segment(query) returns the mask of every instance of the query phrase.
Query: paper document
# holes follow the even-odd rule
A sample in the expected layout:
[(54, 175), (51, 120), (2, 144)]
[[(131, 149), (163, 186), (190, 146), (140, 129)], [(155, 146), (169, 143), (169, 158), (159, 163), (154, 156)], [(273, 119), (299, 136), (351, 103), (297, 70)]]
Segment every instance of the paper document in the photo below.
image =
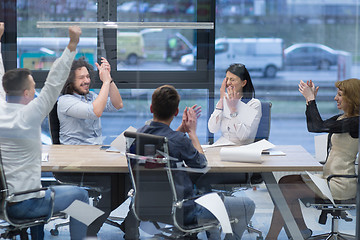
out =
[(262, 163), (263, 161), (261, 157), (263, 150), (269, 149), (275, 147), (275, 145), (266, 140), (263, 139), (263, 140), (250, 144), (242, 146), (234, 147), (225, 147), (221, 148), (220, 153), (220, 157), (222, 161), (232, 161), (245, 162), (258, 163)]
[(199, 204), (209, 210), (218, 220), (221, 225), (222, 229), (222, 231), (226, 234), (228, 233), (233, 234), (229, 218), (227, 211), (223, 202), (217, 193), (211, 193), (203, 196), (195, 200), (195, 202)]
[(125, 131), (136, 132), (137, 129), (131, 126), (130, 126), (123, 132), (110, 144), (110, 148), (109, 148), (105, 151), (112, 152), (120, 152), (125, 154), (126, 150), (126, 140), (124, 134)]
[(314, 135), (315, 151), (315, 159), (320, 162), (324, 162), (326, 161), (327, 153), (327, 146), (328, 134), (323, 134), (315, 136)]
[(220, 137), (218, 140), (211, 145), (201, 145), (203, 149), (222, 146), (227, 146), (236, 145), (236, 144), (227, 139), (223, 137)]
[(310, 173), (307, 170), (306, 172), (314, 183), (318, 188), (324, 196), (325, 196), (332, 202), (335, 207), (336, 205), (333, 198), (329, 187), (327, 183), (327, 180)]
[(72, 217), (88, 226), (96, 219), (100, 216), (104, 214), (104, 212), (95, 207), (92, 206), (88, 204), (78, 200), (75, 200), (69, 207), (62, 211)]

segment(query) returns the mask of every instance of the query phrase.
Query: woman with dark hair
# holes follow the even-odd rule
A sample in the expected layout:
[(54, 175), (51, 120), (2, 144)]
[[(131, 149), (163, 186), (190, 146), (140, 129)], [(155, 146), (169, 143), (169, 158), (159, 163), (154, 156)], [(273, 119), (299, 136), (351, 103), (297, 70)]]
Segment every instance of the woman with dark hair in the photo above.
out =
[(239, 145), (248, 144), (254, 142), (255, 137), (262, 114), (261, 109), (261, 102), (257, 99), (255, 99), (255, 92), (249, 72), (243, 64), (232, 64), (226, 71), (226, 76), (223, 81), (220, 90), (220, 98), (213, 113), (212, 114), (208, 122), (208, 127), (210, 132), (214, 133), (221, 129), (222, 137), (217, 141), (222, 143), (225, 139)]

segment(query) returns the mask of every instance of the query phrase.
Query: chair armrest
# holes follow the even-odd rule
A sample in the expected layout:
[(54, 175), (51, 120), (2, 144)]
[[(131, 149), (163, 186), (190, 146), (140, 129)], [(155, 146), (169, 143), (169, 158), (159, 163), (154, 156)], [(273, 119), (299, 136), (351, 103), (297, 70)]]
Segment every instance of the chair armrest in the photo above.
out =
[(16, 196), (23, 195), (27, 194), (32, 193), (43, 191), (48, 189), (48, 187), (41, 187), (43, 188), (38, 188), (25, 191), (16, 192), (10, 195)]
[(6, 209), (8, 204), (9, 203), (10, 203), (12, 199), (16, 196), (24, 195), (32, 193), (34, 193), (47, 190), (50, 189), (51, 191), (50, 197), (51, 199), (51, 210), (46, 218), (49, 219), (53, 216), (54, 206), (55, 194), (55, 190), (51, 187), (41, 187), (43, 188), (38, 188), (24, 191), (16, 192), (9, 195), (5, 200), (4, 209)]
[(334, 175), (329, 175), (327, 178), (327, 182), (330, 182), (331, 179), (335, 177), (348, 178), (358, 178), (358, 175), (352, 175), (336, 174), (332, 174)]
[[(195, 201), (197, 199), (207, 194), (198, 194), (194, 196), (189, 198), (183, 199), (179, 201), (176, 203), (176, 207), (181, 208), (184, 202), (190, 201), (193, 200)], [(217, 193), (222, 200), (223, 202), (224, 200), (224, 195), (222, 193), (216, 192), (214, 193)]]

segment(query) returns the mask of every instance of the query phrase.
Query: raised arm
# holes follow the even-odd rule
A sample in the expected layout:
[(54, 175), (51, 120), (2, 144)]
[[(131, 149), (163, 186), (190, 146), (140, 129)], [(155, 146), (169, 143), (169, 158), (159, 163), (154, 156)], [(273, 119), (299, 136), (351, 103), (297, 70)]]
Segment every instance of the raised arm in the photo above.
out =
[(203, 150), (200, 144), (198, 137), (196, 133), (197, 125), (197, 121), (198, 115), (195, 107), (194, 106), (192, 107), (186, 107), (184, 111), (185, 118), (184, 116), (183, 119), (183, 123), (182, 123), (184, 131), (188, 133), (188, 135), (191, 140), (193, 145), (198, 152), (204, 154)]
[(116, 109), (119, 109), (123, 107), (123, 104), (121, 96), (118, 90), (116, 85), (112, 80), (110, 73), (111, 69), (110, 65), (106, 59), (102, 57), (101, 60), (101, 66), (97, 63), (95, 63), (99, 71), (99, 75), (100, 79), (103, 83), (99, 93), (96, 99), (94, 100), (93, 105), (93, 110), (97, 117), (101, 117), (102, 113), (103, 113), (107, 103), (108, 97), (109, 95), (110, 97), (111, 102)]

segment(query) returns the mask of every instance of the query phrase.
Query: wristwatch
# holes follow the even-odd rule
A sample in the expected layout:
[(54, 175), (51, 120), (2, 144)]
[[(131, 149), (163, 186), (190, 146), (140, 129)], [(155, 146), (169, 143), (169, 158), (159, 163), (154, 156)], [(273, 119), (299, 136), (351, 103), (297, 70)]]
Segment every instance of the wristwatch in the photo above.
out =
[(235, 117), (239, 114), (236, 112), (232, 112), (234, 113), (230, 113), (231, 118), (232, 117)]

